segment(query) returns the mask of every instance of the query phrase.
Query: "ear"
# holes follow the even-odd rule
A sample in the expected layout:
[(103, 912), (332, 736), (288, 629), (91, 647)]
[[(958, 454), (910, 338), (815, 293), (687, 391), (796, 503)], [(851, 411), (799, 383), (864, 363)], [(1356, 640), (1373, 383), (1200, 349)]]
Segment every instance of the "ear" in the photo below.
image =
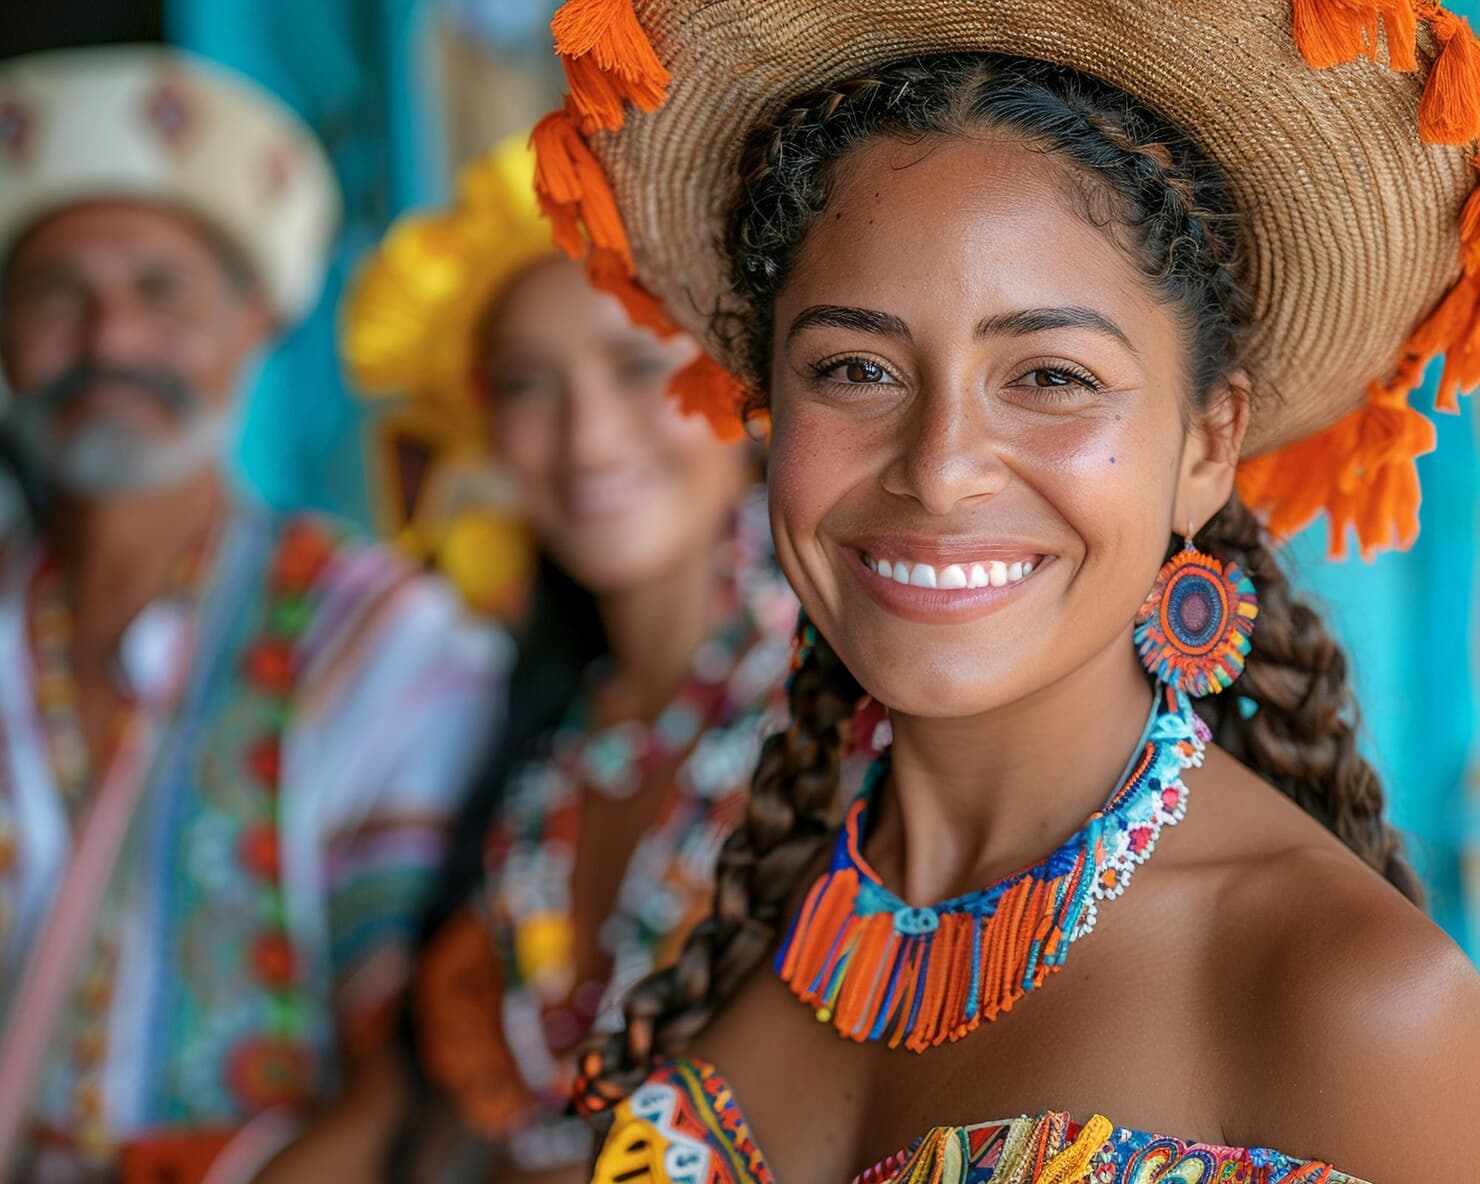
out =
[(1238, 370), (1217, 382), (1211, 391), (1206, 405), (1192, 416), (1182, 457), (1172, 523), (1174, 531), (1181, 532), (1191, 529), (1194, 534), (1228, 502), (1234, 491), (1236, 472), (1251, 411), (1251, 384), (1246, 372)]

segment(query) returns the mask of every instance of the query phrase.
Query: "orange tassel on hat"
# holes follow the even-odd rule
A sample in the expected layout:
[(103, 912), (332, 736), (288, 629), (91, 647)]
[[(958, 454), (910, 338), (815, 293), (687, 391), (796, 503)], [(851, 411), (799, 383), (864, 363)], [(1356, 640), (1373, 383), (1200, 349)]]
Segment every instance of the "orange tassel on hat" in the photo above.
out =
[(1389, 64), (1394, 70), (1409, 71), (1417, 69), (1416, 45), (1417, 15), (1412, 0), (1378, 0), (1374, 3), (1360, 3), (1355, 0), (1293, 0), (1293, 29), (1296, 43), (1308, 64), (1315, 68), (1324, 69), (1363, 57), (1376, 61), (1379, 42), (1378, 31), (1380, 26), (1387, 44)]
[(630, 0), (569, 0), (556, 12), (551, 25), (556, 51), (563, 59), (571, 103), (587, 131), (620, 128), (624, 119), (623, 102), (630, 102), (643, 110), (656, 110), (664, 101), (671, 78), (638, 22)]
[(629, 319), (635, 325), (649, 329), (662, 338), (670, 338), (680, 331), (659, 302), (632, 277), (630, 265), (613, 253), (598, 249), (592, 251), (587, 263), (587, 273), (594, 287), (613, 295), (622, 303)]
[(1373, 6), (1352, 3), (1347, 0), (1293, 0), (1293, 25), (1295, 41), (1308, 64), (1319, 69), (1335, 66), (1369, 54), (1369, 46), (1374, 42), (1377, 28), (1377, 12)]
[(1429, 20), (1430, 28), (1442, 48), (1429, 74), (1419, 109), (1420, 135), (1429, 142), (1452, 145), (1465, 145), (1480, 137), (1480, 45), (1465, 19), (1436, 8)]
[[(1477, 189), (1466, 202), (1460, 221), (1461, 278), (1402, 346), (1390, 376), (1370, 387), (1365, 404), (1322, 432), (1275, 452), (1243, 462), (1239, 469), (1239, 493), (1276, 535), (1288, 536), (1303, 528), (1324, 509), (1329, 519), (1331, 555), (1344, 556), (1347, 530), (1355, 528), (1364, 557), (1388, 545), (1409, 546), (1417, 536), (1421, 492), (1415, 459), (1435, 447), (1434, 425), (1408, 402), (1434, 357), (1446, 356), (1434, 407), (1443, 412), (1457, 412), (1459, 394), (1480, 385), (1480, 193)], [(1294, 0), (1295, 39), (1308, 63), (1319, 68), (1336, 65), (1358, 56), (1376, 57), (1373, 21), (1380, 19), (1393, 69), (1415, 69), (1416, 23), (1426, 21), (1441, 50), (1428, 75), (1419, 110), (1419, 134), (1431, 143), (1466, 145), (1480, 138), (1480, 45), (1467, 22), (1429, 0), (1380, 0), (1374, 7), (1349, 0)]]
[(553, 243), (572, 257), (579, 260), (586, 255), (587, 239), (592, 247), (611, 253), (632, 273), (631, 251), (617, 206), (604, 171), (581, 134), (569, 109), (560, 110), (547, 115), (536, 124), (530, 140), (536, 157), (535, 192), (541, 208), (551, 222)]
[(676, 398), (684, 414), (700, 414), (704, 416), (719, 439), (727, 443), (738, 440), (745, 434), (742, 413), (748, 389), (706, 353), (701, 354), (677, 372), (670, 383), (669, 393)]
[(1365, 404), (1325, 430), (1277, 452), (1254, 458), (1240, 465), (1238, 477), (1239, 494), (1250, 507), (1263, 514), (1271, 532), (1287, 538), (1305, 527), (1324, 509), (1328, 514), (1331, 557), (1345, 557), (1347, 531), (1355, 526), (1364, 558), (1390, 545), (1409, 546), (1417, 536), (1420, 493), (1415, 458), (1434, 450), (1436, 433), (1430, 419), (1407, 404), (1406, 394), (1374, 388)]
[(1448, 413), (1458, 413), (1458, 394), (1480, 385), (1480, 367), (1477, 363), (1477, 355), (1480, 351), (1480, 278), (1466, 274), (1450, 291), (1432, 314), (1415, 332), (1405, 347), (1405, 357), (1398, 376), (1391, 385), (1414, 387), (1418, 385), (1428, 362), (1441, 353), (1445, 355), (1435, 406), (1436, 410)]
[(1399, 72), (1410, 72), (1418, 70), (1417, 51), (1417, 15), (1410, 0), (1395, 0), (1381, 8), (1380, 14), (1387, 47), (1390, 67)]

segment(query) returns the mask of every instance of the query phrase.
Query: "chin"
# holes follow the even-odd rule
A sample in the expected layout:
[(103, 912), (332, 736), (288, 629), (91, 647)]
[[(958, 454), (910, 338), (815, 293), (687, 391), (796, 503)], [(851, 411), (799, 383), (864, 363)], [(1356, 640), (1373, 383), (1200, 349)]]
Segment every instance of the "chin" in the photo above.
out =
[(561, 566), (574, 581), (593, 596), (604, 596), (628, 593), (656, 584), (666, 576), (664, 556), (635, 554), (631, 550), (613, 546), (604, 539), (600, 547), (572, 545), (552, 549)]
[(914, 717), (946, 719), (967, 718), (991, 711), (1018, 697), (1020, 691), (1003, 676), (996, 676), (977, 665), (971, 669), (960, 669), (956, 663), (935, 660), (932, 655), (917, 652), (914, 661), (905, 665), (881, 660), (882, 654), (856, 661), (844, 660), (867, 693), (894, 711)]

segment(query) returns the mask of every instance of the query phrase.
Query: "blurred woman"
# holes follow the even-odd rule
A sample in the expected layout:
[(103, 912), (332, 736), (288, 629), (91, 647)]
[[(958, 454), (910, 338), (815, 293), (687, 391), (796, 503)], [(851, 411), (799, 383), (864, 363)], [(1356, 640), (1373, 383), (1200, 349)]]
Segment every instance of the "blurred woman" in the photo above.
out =
[(497, 460), (510, 477), (538, 555), (506, 722), (461, 818), (439, 898), (432, 909), (406, 1029), (413, 1081), (387, 1054), (379, 1080), (350, 1092), (314, 1137), (278, 1159), (275, 1179), (302, 1179), (327, 1168), (375, 1175), (390, 1148), (396, 1175), (445, 1168), (449, 1142), (431, 1137), (449, 1106), (501, 1178), (580, 1178), (592, 1147), (583, 1122), (565, 1115), (575, 1046), (596, 1028), (617, 1022), (623, 989), (661, 963), (710, 901), (714, 853), (744, 809), (744, 792), (769, 716), (785, 709), (782, 684), (796, 607), (771, 555), (756, 454), (743, 439), (722, 441), (702, 418), (682, 415), (664, 395), (672, 379), (698, 352), (687, 334), (663, 338), (631, 323), (618, 300), (591, 289), (580, 266), (551, 251), (534, 209), (528, 157), (521, 145), (503, 147), (466, 175), (458, 207), (446, 215), (407, 221), (392, 230), (352, 296), (344, 329), (350, 369), (369, 384), (415, 386), (428, 367), (465, 376), (482, 398)]

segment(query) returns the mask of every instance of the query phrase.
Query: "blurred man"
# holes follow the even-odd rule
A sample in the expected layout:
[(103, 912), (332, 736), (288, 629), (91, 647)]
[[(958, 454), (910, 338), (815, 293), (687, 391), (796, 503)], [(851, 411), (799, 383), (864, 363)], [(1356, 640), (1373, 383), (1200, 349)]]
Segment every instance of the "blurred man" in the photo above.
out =
[(338, 201), (324, 154), (288, 109), (247, 83), (167, 50), (131, 48), (45, 54), (0, 66), (0, 362), (14, 399), (5, 428), (47, 490), (33, 538), (7, 537), (0, 563), (0, 1177), (33, 1180), (227, 1180), (244, 1178), (290, 1136), (297, 1117), (333, 1091), (402, 985), (408, 932), (467, 767), (480, 744), (504, 658), (501, 643), (460, 616), (451, 593), (320, 519), (272, 517), (232, 494), (221, 470), (246, 373), (258, 352), (314, 302)]

